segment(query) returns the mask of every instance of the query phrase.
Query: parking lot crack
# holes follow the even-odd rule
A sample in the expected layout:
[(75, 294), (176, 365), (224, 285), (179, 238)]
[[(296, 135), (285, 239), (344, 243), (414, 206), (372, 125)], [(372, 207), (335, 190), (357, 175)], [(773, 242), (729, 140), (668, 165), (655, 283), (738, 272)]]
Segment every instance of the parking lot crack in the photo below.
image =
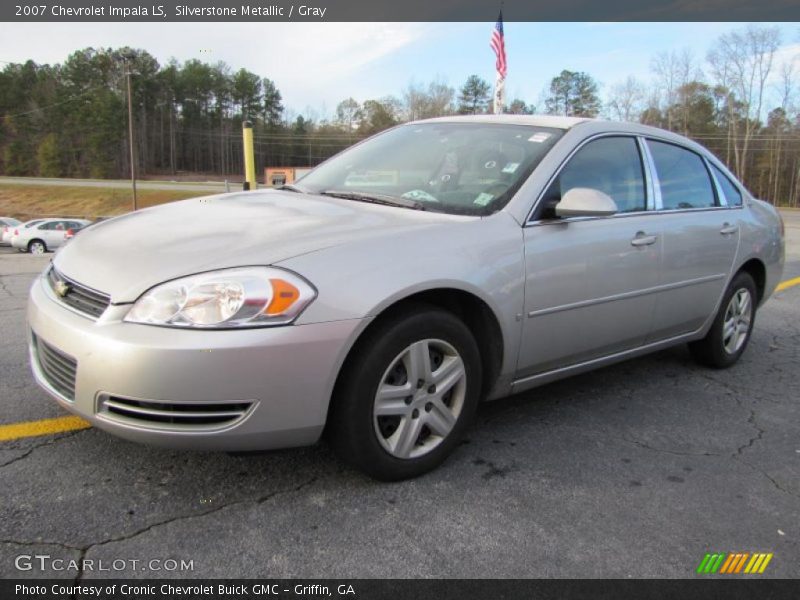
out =
[(33, 445), (20, 455), (12, 459), (0, 464), (0, 468), (7, 467), (28, 457), (40, 448), (47, 447), (74, 436), (85, 431), (82, 429), (51, 437), (40, 443)]
[(318, 477), (314, 476), (292, 487), (277, 490), (260, 497), (232, 501), (201, 512), (178, 515), (151, 524), (127, 534), (91, 543), (85, 546), (78, 548), (81, 553), (78, 564), (79, 569), (74, 579), (74, 583), (79, 583), (84, 575), (83, 569), (85, 557), (89, 551), (98, 547), (114, 543), (128, 541), (160, 527), (187, 520), (205, 517), (234, 506), (240, 506), (250, 504), (261, 505), (279, 496), (298, 492), (318, 481)]
[(800, 499), (800, 494), (784, 488), (777, 480), (766, 471), (742, 459), (735, 455), (733, 458), (737, 460), (751, 469), (764, 476), (772, 485), (776, 489), (795, 498)]
[(756, 420), (756, 415), (755, 411), (751, 409), (747, 422), (749, 424), (756, 430), (756, 435), (750, 438), (746, 444), (738, 447), (735, 453), (736, 457), (742, 455), (744, 451), (752, 447), (757, 441), (761, 440), (765, 432), (758, 424)]
[(19, 540), (7, 539), (0, 539), (0, 544), (14, 545), (24, 547), (31, 547), (52, 546), (71, 551), (81, 551), (80, 547), (67, 544), (60, 542), (46, 540), (42, 541)]
[(680, 456), (720, 456), (720, 453), (706, 452), (692, 452), (672, 450), (655, 447), (641, 441), (624, 437), (620, 437), (619, 439), (627, 443), (635, 445), (642, 448), (656, 452)]
[(11, 298), (15, 298), (16, 296), (8, 287), (6, 283), (3, 275), (0, 275), (0, 289), (6, 296)]

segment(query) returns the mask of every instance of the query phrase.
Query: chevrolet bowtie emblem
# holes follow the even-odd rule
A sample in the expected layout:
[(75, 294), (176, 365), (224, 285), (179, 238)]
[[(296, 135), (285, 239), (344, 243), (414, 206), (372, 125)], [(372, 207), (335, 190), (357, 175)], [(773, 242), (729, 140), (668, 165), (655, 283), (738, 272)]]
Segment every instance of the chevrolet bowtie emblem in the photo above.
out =
[(54, 285), (54, 289), (57, 295), (61, 297), (65, 297), (70, 290), (70, 286), (65, 282), (61, 280), (57, 280)]

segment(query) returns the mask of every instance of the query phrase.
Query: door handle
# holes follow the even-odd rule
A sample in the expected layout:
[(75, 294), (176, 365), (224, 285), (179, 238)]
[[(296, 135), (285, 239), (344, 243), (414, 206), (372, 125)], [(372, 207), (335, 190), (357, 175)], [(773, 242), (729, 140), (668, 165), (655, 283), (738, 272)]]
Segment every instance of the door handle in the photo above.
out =
[(735, 226), (732, 226), (728, 223), (726, 221), (723, 225), (722, 229), (720, 230), (720, 234), (724, 235), (728, 235), (735, 234), (738, 230), (738, 226), (734, 225)]
[(651, 245), (655, 243), (658, 237), (654, 235), (646, 235), (644, 231), (639, 231), (634, 238), (630, 242), (632, 246), (639, 247)]

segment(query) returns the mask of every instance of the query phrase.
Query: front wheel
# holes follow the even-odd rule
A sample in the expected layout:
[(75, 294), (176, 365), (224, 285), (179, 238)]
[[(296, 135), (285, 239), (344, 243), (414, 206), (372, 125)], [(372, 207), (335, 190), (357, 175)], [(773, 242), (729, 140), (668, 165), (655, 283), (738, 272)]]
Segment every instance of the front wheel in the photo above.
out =
[(43, 255), (46, 251), (46, 247), (43, 241), (37, 240), (32, 240), (28, 245), (28, 253), (35, 255)]
[(348, 363), (334, 399), (328, 430), (330, 442), (341, 458), (375, 478), (388, 481), (418, 476), (438, 466), (457, 445), (475, 412), (481, 390), (481, 364), (477, 345), (467, 326), (451, 313), (435, 308), (422, 307), (419, 311), (407, 312), (377, 325), (358, 346)]
[(688, 345), (695, 359), (702, 364), (716, 368), (727, 368), (734, 364), (744, 352), (751, 336), (755, 318), (757, 298), (756, 286), (752, 277), (744, 271), (736, 275), (727, 289), (711, 328), (705, 338)]

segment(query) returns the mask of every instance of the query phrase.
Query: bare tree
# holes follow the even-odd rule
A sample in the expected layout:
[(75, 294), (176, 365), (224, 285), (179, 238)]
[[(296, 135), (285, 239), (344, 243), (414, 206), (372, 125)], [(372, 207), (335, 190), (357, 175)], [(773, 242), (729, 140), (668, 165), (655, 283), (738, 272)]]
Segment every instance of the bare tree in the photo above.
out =
[[(760, 119), (764, 103), (767, 81), (772, 70), (774, 55), (780, 43), (780, 30), (776, 27), (760, 27), (753, 24), (748, 27), (722, 35), (708, 54), (708, 61), (712, 68), (713, 75), (719, 85), (728, 90), (729, 135), (732, 139), (735, 158), (735, 169), (737, 176), (741, 179), (745, 178), (750, 145), (753, 137), (760, 127)], [(737, 102), (740, 108), (735, 112)]]
[(694, 56), (689, 48), (681, 50), (674, 50), (657, 54), (651, 61), (651, 69), (655, 76), (660, 95), (664, 103), (659, 107), (666, 118), (666, 127), (671, 130), (676, 128), (670, 108), (679, 102), (679, 90), (693, 79), (700, 77), (701, 73), (695, 64)]
[(781, 66), (779, 80), (775, 87), (780, 99), (780, 107), (788, 113), (796, 112), (794, 105), (796, 92), (796, 73), (793, 62), (785, 61)]
[(405, 120), (413, 120), (440, 116), (454, 113), (453, 101), (455, 96), (455, 90), (442, 80), (437, 78), (428, 84), (427, 88), (423, 85), (411, 82), (403, 93), (403, 102), (405, 109)]
[(633, 76), (628, 76), (626, 80), (616, 84), (611, 87), (608, 104), (607, 105), (610, 116), (618, 120), (625, 121), (637, 121), (644, 109), (646, 94), (644, 84)]

